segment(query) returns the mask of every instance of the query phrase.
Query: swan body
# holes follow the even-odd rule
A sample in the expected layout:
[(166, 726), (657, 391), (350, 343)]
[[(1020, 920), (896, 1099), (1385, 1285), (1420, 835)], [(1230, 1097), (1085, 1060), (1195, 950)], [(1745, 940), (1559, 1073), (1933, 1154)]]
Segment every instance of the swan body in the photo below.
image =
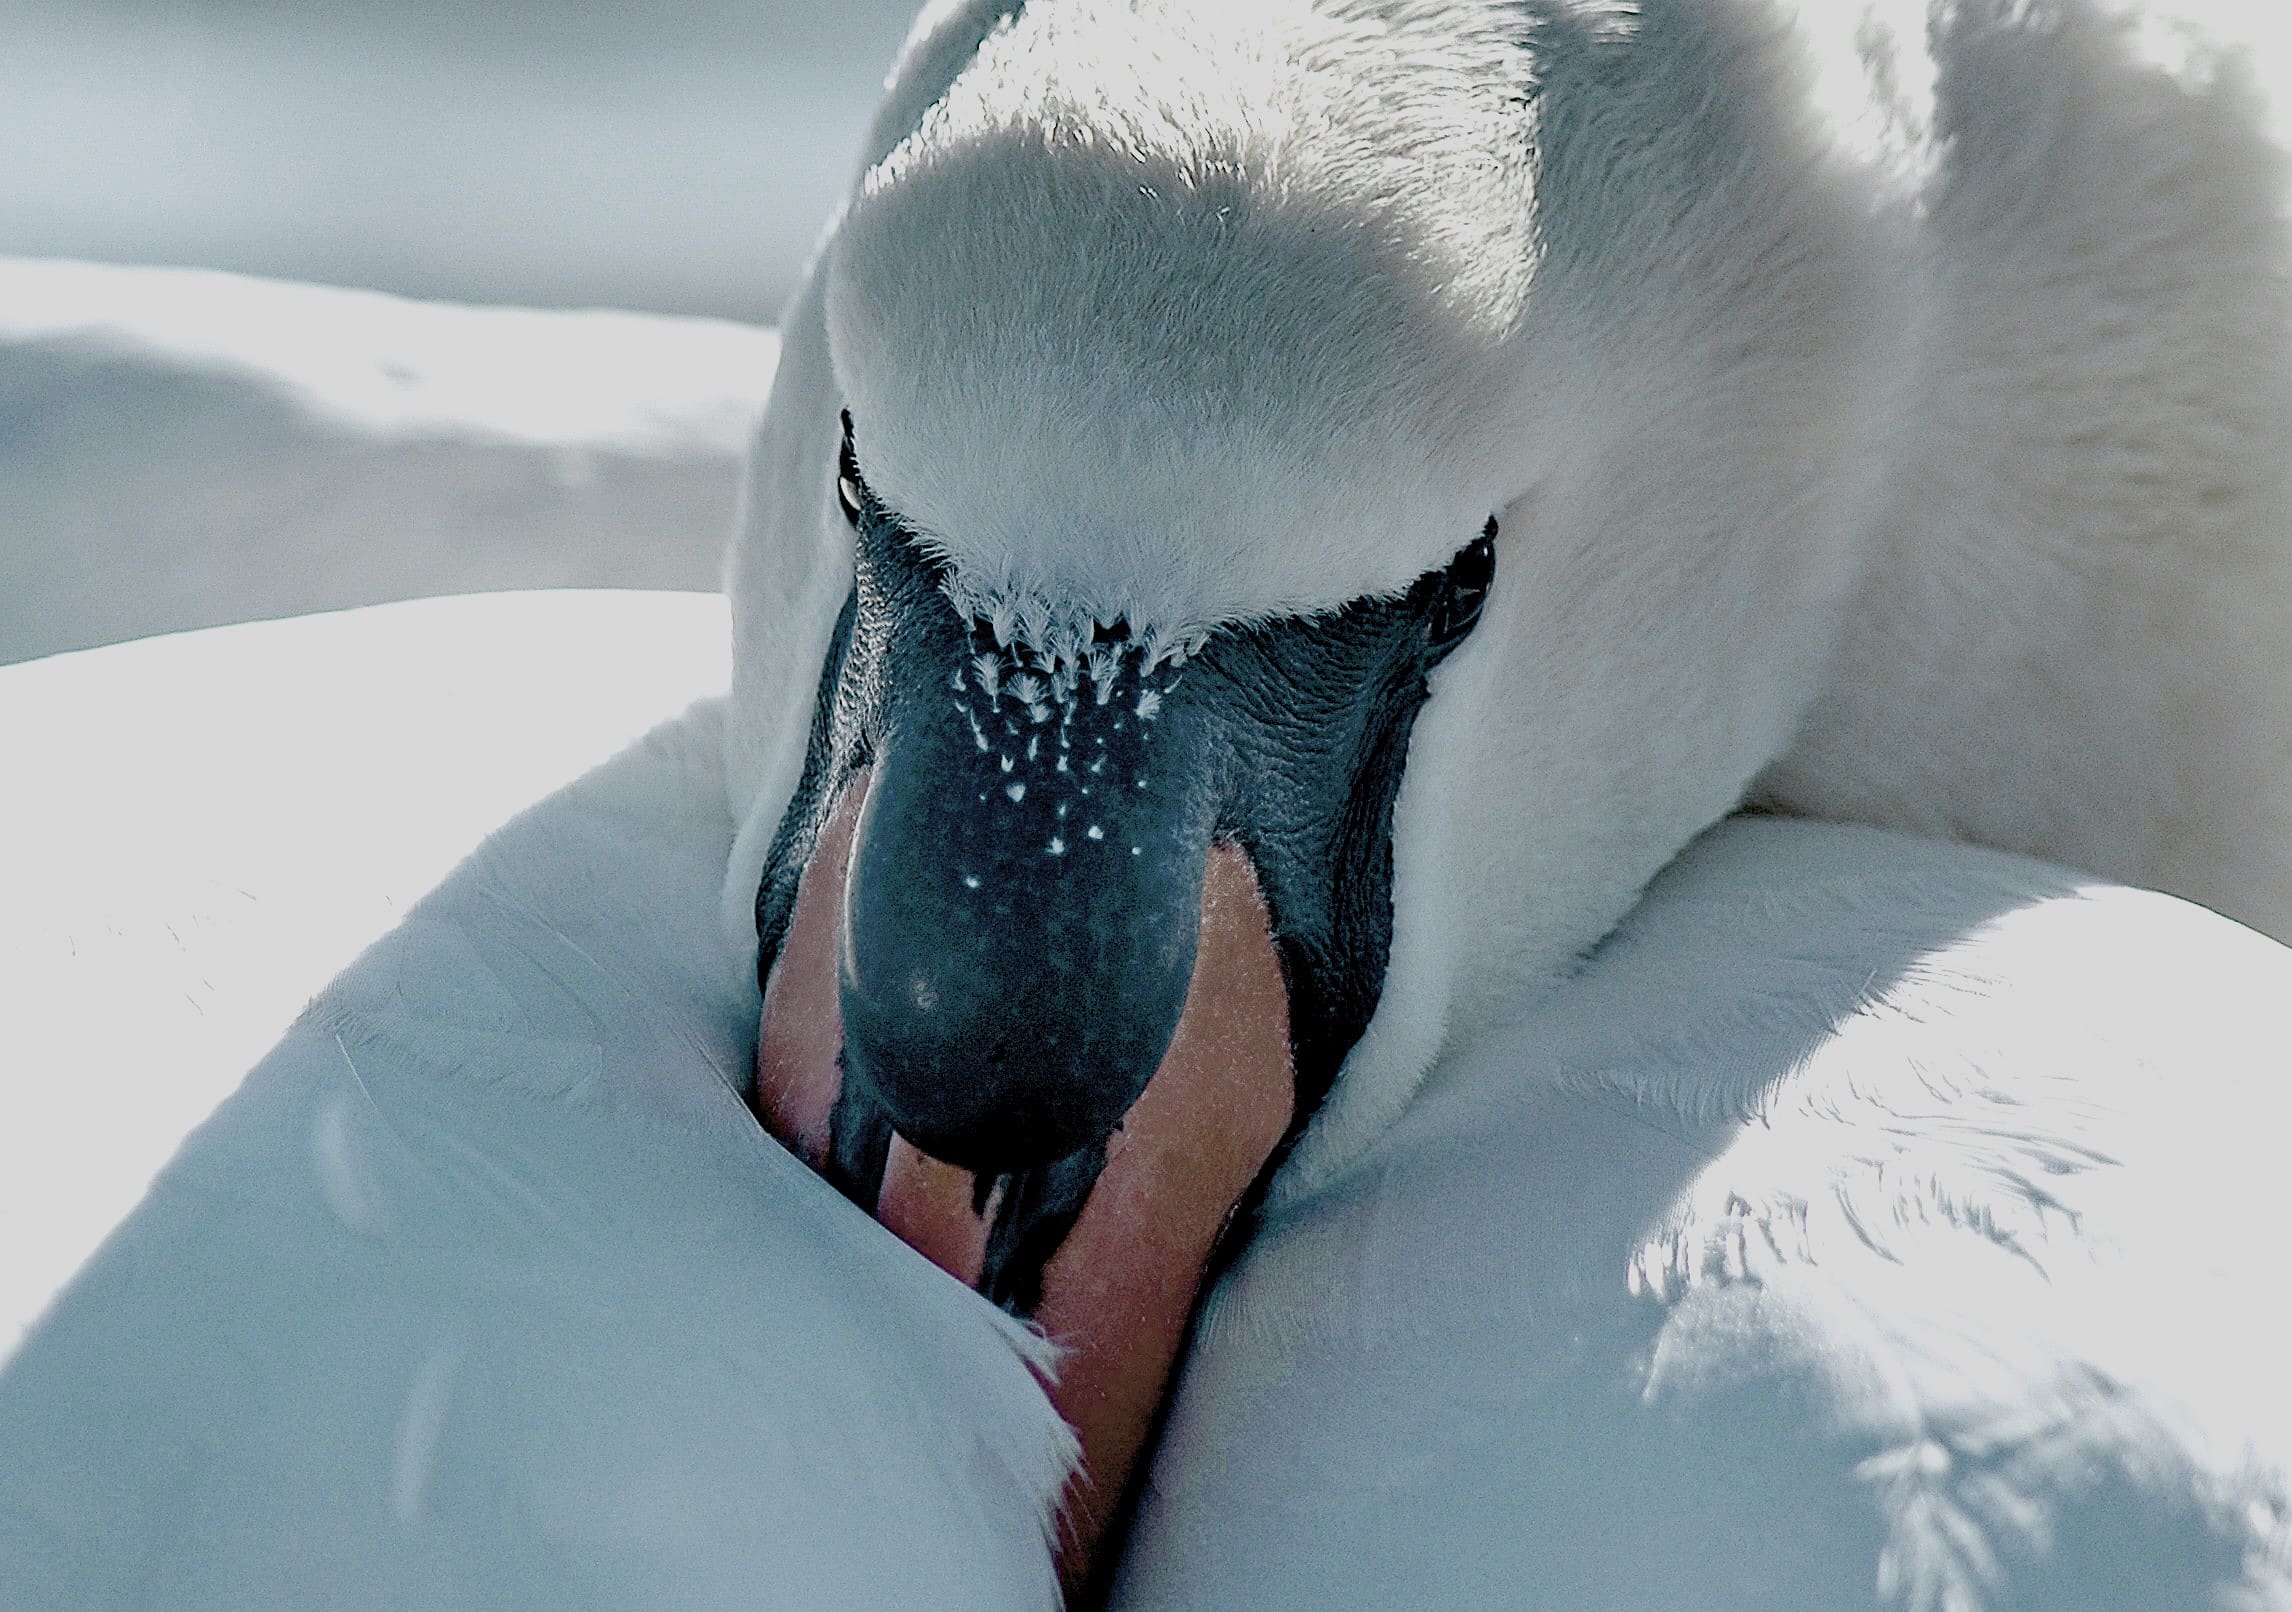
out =
[(1506, 1605), (1948, 1609), (2292, 1605), (2292, 1392), (2283, 1379), (2273, 1155), (2290, 1105), (2275, 1017), (2292, 981), (2292, 952), (2195, 907), (2014, 858), (1847, 826), (1738, 817), (1695, 843), (1547, 1008), (1436, 1071), (1405, 1118), (1338, 1184), (1270, 1221), (1204, 1319), (1133, 1529), (1120, 1604), (1148, 1606)]
[[(932, 1606), (1049, 1606), (1057, 1597), (1043, 1518), (1072, 1446), (1028, 1370), (1040, 1344), (889, 1239), (760, 1133), (736, 1094), (757, 1006), (711, 919), (727, 844), (716, 709), (680, 710), (723, 686), (724, 609), (705, 596), (566, 594), (441, 600), (141, 642), (0, 673), (0, 719), (36, 788), (10, 805), (11, 887), (29, 898), (8, 938), (11, 1039), (0, 1104), (10, 1161), (0, 1212), (0, 1606), (53, 1609)], [(175, 778), (166, 824), (122, 833), (144, 764)], [(118, 742), (91, 766), (91, 731)]]
[[(1025, 1369), (1037, 1345), (825, 1188), (756, 1130), (735, 1093), (757, 1004), (711, 917), (735, 824), (722, 803), (720, 707), (679, 708), (721, 683), (722, 608), (702, 599), (564, 596), (431, 602), (128, 646), (0, 672), (0, 715), (39, 787), (13, 802), (37, 924), (11, 933), (11, 1066), (0, 1083), (7, 1357), (0, 1365), (0, 1603), (44, 1608), (1055, 1605), (1046, 1518), (1069, 1444)], [(1508, 1035), (1448, 1061), (1347, 1180), (1275, 1211), (1206, 1312), (1113, 1591), (1116, 1606), (1460, 1605), (2004, 1608), (2292, 1605), (2292, 1399), (2279, 1364), (2274, 1153), (2288, 1117), (2277, 1033), (2292, 952), (2198, 908), (2004, 855), (1843, 825), (1739, 818), (1697, 841), (1570, 984)], [(167, 828), (138, 842), (79, 792), (88, 731), (114, 737), (120, 810), (140, 757), (177, 780)], [(190, 1137), (151, 1182), (111, 1178), (148, 1132)], [(234, 1094), (248, 1052), (340, 968)], [(556, 712), (519, 748), (497, 736), (538, 709)], [(259, 992), (300, 967), (296, 1001)]]
[[(929, 7), (892, 82), (863, 177), (790, 314), (730, 571), (733, 694), (508, 825), (323, 994), (44, 1307), (0, 1373), (0, 1598), (36, 1605), (1048, 1604), (1070, 1439), (1033, 1381), (1040, 1341), (912, 1255), (770, 1144), (744, 1110), (758, 893), (835, 714), (838, 636), (875, 550), (926, 569), (941, 609), (1013, 657), (1114, 644), (1145, 667), (1231, 673), (1231, 644), (1311, 645), (1363, 617), (1456, 625), (1461, 556), (1494, 515), (1494, 582), (1408, 690), (1374, 1010), (1200, 1324), (1111, 1594), (1132, 1606), (1520, 1601), (1918, 1607), (2292, 1604), (2292, 1430), (2271, 1315), (2284, 949), (2289, 900), (2281, 254), (2271, 40), (2225, 41), (2231, 6), (1329, 3), (1202, 7), (1045, 0)], [(448, 776), (461, 689), (401, 734), (404, 774)], [(585, 665), (596, 624), (530, 649)], [(1863, 824), (1728, 817), (1745, 800)], [(132, 733), (133, 694), (87, 718)]]

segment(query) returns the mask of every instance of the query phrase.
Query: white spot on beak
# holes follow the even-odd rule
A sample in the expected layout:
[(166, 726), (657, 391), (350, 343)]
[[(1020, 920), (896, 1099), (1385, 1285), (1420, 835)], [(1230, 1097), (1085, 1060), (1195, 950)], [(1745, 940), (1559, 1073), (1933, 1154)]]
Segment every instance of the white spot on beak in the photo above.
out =
[(1094, 841), (1103, 840), (1105, 836), (1102, 825), (1092, 824), (1086, 829), (1087, 837)]
[(1023, 801), (1027, 788), (1026, 784), (1022, 782), (1015, 782), (1006, 786), (1005, 793), (1010, 800), (1015, 803)]
[(1048, 853), (1055, 857), (1065, 855), (1066, 845), (1062, 837), (1054, 836), (1049, 842), (1047, 848)]

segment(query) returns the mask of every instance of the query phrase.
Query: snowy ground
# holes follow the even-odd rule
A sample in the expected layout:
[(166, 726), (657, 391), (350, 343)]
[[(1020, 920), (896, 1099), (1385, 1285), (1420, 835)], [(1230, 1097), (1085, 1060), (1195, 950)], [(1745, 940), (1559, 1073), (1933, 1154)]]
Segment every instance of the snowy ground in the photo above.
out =
[(736, 504), (739, 455), (777, 358), (771, 331), (730, 322), (617, 313), (483, 309), (209, 273), (0, 259), (0, 663), (166, 631), (444, 593), (519, 587), (713, 588)]
[[(0, 255), (0, 328), (0, 663), (168, 630), (472, 589), (567, 586), (711, 589), (736, 501), (738, 452), (776, 355), (766, 330), (847, 179), (884, 72), (915, 9), (913, 0), (678, 0), (645, 8), (606, 0), (472, 7), (448, 0), (282, 9), (241, 0), (16, 0), (0, 10)], [(643, 310), (741, 320), (648, 321), (629, 315), (474, 311), (280, 279), (485, 305)], [(190, 265), (270, 279), (97, 269), (93, 263)]]

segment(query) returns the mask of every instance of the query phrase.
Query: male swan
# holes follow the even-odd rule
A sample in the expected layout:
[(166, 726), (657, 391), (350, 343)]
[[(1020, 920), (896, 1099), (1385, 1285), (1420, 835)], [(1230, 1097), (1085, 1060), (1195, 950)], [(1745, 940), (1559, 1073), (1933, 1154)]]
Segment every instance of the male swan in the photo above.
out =
[[(758, 1105), (852, 1196), (1067, 1343), (1058, 1389), (1093, 1463), (1069, 1517), (1103, 1525), (1226, 1206), (1264, 1188), (1260, 1233), (1209, 1307), (1108, 1591), (1127, 1605), (1544, 1601), (1572, 1606), (2278, 1605), (2292, 1595), (2285, 1389), (2271, 1349), (2283, 949), (2223, 919), (1988, 851), (1819, 822), (1715, 821), (1743, 799), (1971, 838), (2178, 891), (2284, 929), (2280, 249), (2262, 57), (2211, 47), (2197, 7), (1668, 5), (1122, 6), (1045, 0), (928, 11), (893, 86), (866, 178), (795, 308), (733, 569), (738, 678), (723, 740), (704, 711), (507, 829), (332, 991), (159, 1180), (0, 1375), (0, 1598), (41, 1606), (1047, 1603), (1065, 1436), (1026, 1373), (1045, 1353), (767, 1143), (729, 1091), (759, 1007), (692, 927), (719, 882), (774, 991)], [(587, 665), (609, 632), (590, 622), (528, 665)], [(437, 774), (457, 752), (400, 736), (408, 768)], [(160, 747), (144, 698), (109, 729)], [(1146, 1324), (1095, 1300), (1131, 1282)], [(367, 757), (373, 734), (307, 738)]]
[(864, 1208), (1069, 1347), (1060, 1395), (1092, 1470), (1073, 1500), (1085, 1546), (1120, 1488), (1225, 1213), (1304, 1199), (1355, 1167), (1434, 1071), (1537, 1007), (1695, 835), (1744, 802), (1977, 841), (2191, 897), (2281, 936), (2292, 934), (2292, 611), (2284, 246), (2265, 42), (2219, 37), (2231, 8), (1558, 0), (1239, 4), (978, 0), (928, 9), (892, 79), (860, 180), (793, 306), (731, 568), (737, 669), (728, 756), (740, 828), (725, 900), (768, 985), (757, 1100), (768, 1123)]

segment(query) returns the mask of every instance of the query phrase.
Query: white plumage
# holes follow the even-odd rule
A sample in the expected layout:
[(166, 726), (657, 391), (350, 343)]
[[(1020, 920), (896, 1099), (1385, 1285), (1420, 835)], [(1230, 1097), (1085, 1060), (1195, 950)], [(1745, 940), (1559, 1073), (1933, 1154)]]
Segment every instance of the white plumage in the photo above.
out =
[[(794, 308), (733, 565), (734, 703), (689, 717), (504, 830), (335, 984), (123, 1219), (0, 1375), (0, 1599), (40, 1606), (1049, 1604), (1047, 1525), (1068, 1442), (1024, 1370), (1034, 1344), (778, 1154), (737, 1102), (757, 1005), (740, 972), (757, 866), (790, 787), (850, 553), (832, 496), (837, 411), (852, 407), (871, 470), (953, 564), (957, 593), (999, 619), (1128, 617), (1165, 639), (1397, 586), (1504, 511), (1497, 594), (1418, 724), (1399, 821), (1395, 963), (1381, 1011), (1256, 1242), (1208, 1308), (1116, 1587), (1122, 1605), (2292, 1606), (2292, 1396), (2277, 1365), (2275, 1166), (2292, 955), (2222, 917), (2007, 856), (1853, 826), (1720, 818), (1742, 797), (1988, 841), (2187, 892), (2280, 928), (2292, 913), (2278, 153), (2267, 66), (2177, 26), (2236, 20), (2230, 7), (1485, 4), (934, 5), (893, 83), (863, 187)], [(441, 689), (380, 776), (449, 778), (467, 689)], [(525, 668), (594, 666), (598, 629), (500, 624)], [(14, 1021), (55, 1026), (88, 966), (46, 947)], [(1179, 246), (1202, 229), (1246, 236), (1206, 287)], [(320, 730), (304, 755), (377, 757), (372, 735)], [(132, 691), (86, 718), (136, 744)], [(305, 650), (264, 687), (326, 687)], [(196, 647), (157, 673), (197, 691)]]
[[(0, 1606), (34, 1608), (1022, 1606), (1055, 1600), (1043, 1508), (1063, 1476), (1070, 1442), (1025, 1366), (1040, 1345), (875, 1228), (762, 1134), (735, 1093), (754, 1039), (755, 990), (712, 922), (727, 836), (714, 709), (665, 720), (722, 681), (722, 606), (699, 597), (568, 594), (438, 602), (192, 635), (15, 668), (0, 678), (0, 719), (40, 791), (12, 807), (10, 845), (42, 872), (19, 882), (48, 924), (12, 943), (3, 1131), (15, 1166), (0, 1193), (9, 1356), (0, 1384)], [(174, 774), (169, 828), (146, 850), (77, 803), (87, 733), (112, 739), (122, 762), (215, 754)], [(313, 952), (345, 967), (209, 1118), (249, 1030)], [(144, 1192), (117, 1176), (145, 1131), (204, 1122)], [(486, 838), (485, 825), (544, 795), (536, 809)], [(138, 792), (114, 772), (104, 799), (126, 805)]]
[(795, 774), (822, 649), (850, 579), (850, 541), (831, 494), (840, 409), (850, 408), (876, 491), (952, 562), (951, 591), (970, 609), (1191, 631), (1390, 591), (1443, 562), (1501, 510), (1497, 579), (1481, 629), (1445, 669), (1415, 734), (1396, 822), (1395, 955), (1379, 1012), (1281, 1190), (1328, 1179), (1396, 1117), (1446, 1044), (1510, 1017), (1618, 920), (1654, 872), (1747, 793), (1794, 810), (1994, 844), (2184, 895), (2292, 935), (2292, 510), (2283, 445), (2292, 432), (2279, 132), (2284, 36), (2264, 10), (2224, 4), (1496, 0), (1228, 4), (972, 1), (928, 9), (890, 86), (854, 196), (793, 305), (732, 564), (737, 674), (729, 758), (743, 829), (725, 895), (737, 931)]
[[(136, 1183), (105, 1184), (136, 1112), (196, 1123), (180, 1085), (227, 1089), (252, 986), (353, 951), (513, 798), (543, 793), (722, 675), (694, 645), (723, 621), (704, 600), (562, 598), (426, 604), (142, 645), (0, 673), (0, 715), (48, 786), (11, 818), (39, 831), (49, 929), (12, 951), (4, 1205), (10, 1317), (87, 1262), (0, 1372), (0, 1603), (47, 1608), (1051, 1605), (1043, 1516), (1066, 1449), (1010, 1327), (765, 1142), (732, 1094), (756, 1005), (711, 919), (727, 841), (712, 709), (678, 720), (498, 832), (335, 983), (134, 1206)], [(2292, 954), (2199, 909), (1991, 853), (1822, 824), (1747, 819), (1700, 842), (1547, 1008), (1444, 1068), (1357, 1171), (1277, 1215), (1207, 1314), (1119, 1583), (1122, 1606), (1702, 1605), (1792, 1609), (2286, 1605), (2292, 1396), (2279, 1365), (2281, 1018)], [(173, 837), (130, 851), (76, 805), (66, 760), (92, 728), (135, 756), (222, 755), (228, 767), (179, 769)], [(126, 1052), (108, 1016), (140, 1024), (180, 990), (205, 999), (149, 1051)], [(555, 700), (548, 744), (504, 754), (501, 723)], [(349, 726), (301, 725), (310, 701), (356, 716)], [(412, 683), (392, 669), (417, 650), (438, 676)], [(421, 846), (361, 864), (339, 846)], [(403, 779), (461, 780), (409, 802)]]
[(2281, 1219), (2272, 1201), (2291, 1101), (2275, 1019), (2292, 995), (2292, 953), (2197, 908), (2002, 856), (1848, 827), (1739, 819), (1696, 844), (1547, 1008), (1440, 1068), (1403, 1119), (1340, 1184), (1299, 1205), (1262, 1235), (1202, 1327), (1125, 1567), (1136, 1606), (1547, 1606), (1940, 1609), (2292, 1605), (2292, 1391), (2282, 1374)]

